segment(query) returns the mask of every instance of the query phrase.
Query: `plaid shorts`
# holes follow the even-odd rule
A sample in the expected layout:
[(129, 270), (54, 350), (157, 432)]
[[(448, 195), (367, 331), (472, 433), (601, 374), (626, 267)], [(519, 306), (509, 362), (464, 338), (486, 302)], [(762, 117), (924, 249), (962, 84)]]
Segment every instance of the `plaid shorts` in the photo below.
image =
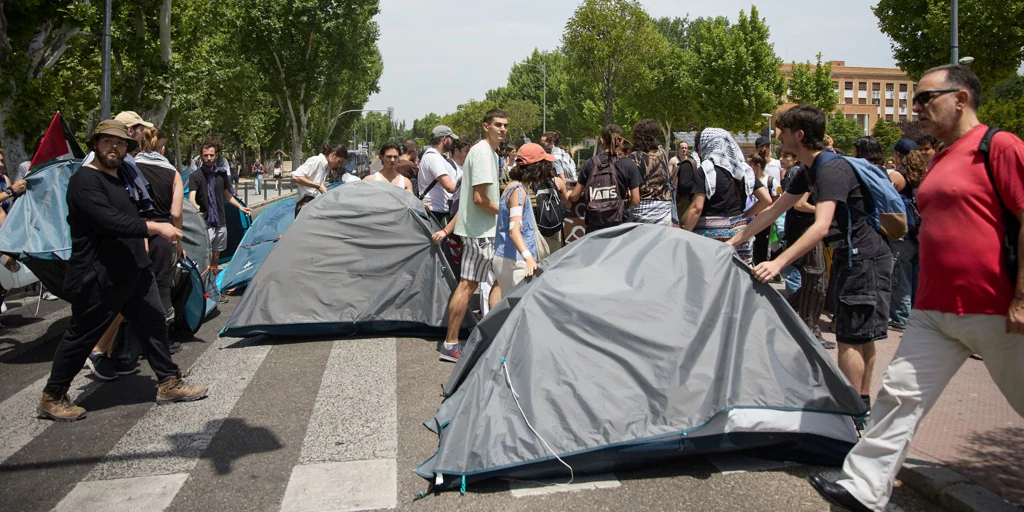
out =
[(485, 282), (492, 267), (492, 260), (495, 254), (493, 238), (473, 238), (463, 237), (463, 250), (461, 260), (461, 277), (463, 280), (476, 282)]

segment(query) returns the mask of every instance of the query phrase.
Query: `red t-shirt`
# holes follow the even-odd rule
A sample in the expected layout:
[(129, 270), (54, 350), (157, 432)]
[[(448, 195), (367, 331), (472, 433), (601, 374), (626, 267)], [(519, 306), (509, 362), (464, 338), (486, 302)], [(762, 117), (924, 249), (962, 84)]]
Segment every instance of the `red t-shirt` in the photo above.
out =
[[(932, 159), (927, 175), (920, 185), (916, 196), (922, 219), (919, 235), (920, 253), (920, 270), (916, 309), (936, 311), (961, 315), (974, 314), (1006, 315), (1015, 290), (1009, 273), (1002, 262), (1001, 247), (1004, 234), (1003, 209), (988, 177), (983, 156), (977, 149), (988, 127), (980, 124)], [(1002, 198), (1014, 213), (1024, 210), (1024, 142), (1009, 132), (1000, 132), (994, 136), (990, 153), (990, 163)]]

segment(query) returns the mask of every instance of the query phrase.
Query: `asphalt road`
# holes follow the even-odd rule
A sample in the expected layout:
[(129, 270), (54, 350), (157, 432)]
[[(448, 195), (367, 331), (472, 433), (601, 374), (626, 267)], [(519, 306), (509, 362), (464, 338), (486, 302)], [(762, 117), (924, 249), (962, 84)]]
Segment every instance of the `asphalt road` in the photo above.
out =
[[(616, 510), (813, 511), (834, 510), (805, 483), (810, 472), (837, 470), (727, 456), (693, 457), (638, 470), (578, 479), (572, 487), (496, 480), (471, 486), (463, 496), (456, 491), (417, 499), (428, 484), (411, 470), (435, 452), (438, 439), (422, 425), (441, 403), (440, 390), (453, 366), (437, 360), (436, 342), (420, 339), (326, 339), (218, 338), (218, 334), (240, 298), (231, 296), (175, 357), (193, 382), (210, 385), (210, 397), (194, 403), (155, 406), (156, 380), (144, 363), (142, 373), (103, 384), (84, 370), (72, 385), (72, 398), (89, 411), (87, 419), (73, 423), (55, 423), (35, 418), (34, 409), (49, 369), (50, 359), (70, 312), (65, 302), (44, 303), (43, 320), (18, 324), (8, 312), (0, 336), (0, 501), (4, 510), (143, 510), (147, 511), (358, 510), (393, 508), (404, 510)], [(903, 486), (896, 489), (891, 510), (926, 511), (935, 506)]]

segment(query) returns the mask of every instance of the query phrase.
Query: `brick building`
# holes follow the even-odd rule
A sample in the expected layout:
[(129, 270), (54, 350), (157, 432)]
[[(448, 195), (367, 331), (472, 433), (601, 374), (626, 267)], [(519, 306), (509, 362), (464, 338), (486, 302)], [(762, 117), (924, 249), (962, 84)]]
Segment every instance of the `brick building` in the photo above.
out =
[[(838, 110), (842, 111), (848, 119), (856, 119), (864, 129), (865, 134), (869, 134), (877, 121), (881, 119), (894, 122), (917, 119), (912, 110), (912, 100), (916, 84), (904, 71), (895, 68), (847, 67), (844, 61), (832, 61), (832, 76), (834, 89), (839, 95)], [(780, 67), (787, 79), (791, 78), (792, 64), (784, 64)], [(778, 108), (777, 113), (786, 110), (795, 105), (784, 98), (784, 104)]]

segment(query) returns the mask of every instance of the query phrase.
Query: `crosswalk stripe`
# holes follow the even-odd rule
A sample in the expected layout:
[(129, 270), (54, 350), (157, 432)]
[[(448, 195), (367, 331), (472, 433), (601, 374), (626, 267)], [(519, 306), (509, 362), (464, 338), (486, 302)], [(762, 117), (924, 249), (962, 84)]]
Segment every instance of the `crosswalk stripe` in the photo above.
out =
[(769, 471), (791, 466), (795, 464), (791, 462), (770, 460), (754, 458), (734, 453), (720, 453), (706, 457), (718, 469), (721, 474), (728, 474), (763, 471)]
[(102, 510), (106, 512), (133, 512), (163, 510), (169, 505), (188, 477), (187, 473), (95, 481), (82, 481), (55, 507), (54, 512), (79, 512), (85, 510)]
[(397, 504), (397, 464), (395, 459), (380, 459), (374, 460), (308, 464), (295, 467), (290, 477), (281, 508), (281, 512), (311, 512), (328, 510), (335, 511), (353, 511), (396, 508)]
[(200, 401), (162, 406), (155, 406), (148, 411), (89, 474), (85, 480), (102, 480), (188, 472), (192, 470), (230, 412), (270, 350), (270, 346), (247, 345), (234, 338), (220, 338), (192, 368), (188, 380), (193, 383), (206, 385), (210, 387), (209, 397)]
[(357, 341), (335, 341), (329, 357), (302, 447), (299, 464), (293, 468), (281, 507), (282, 512), (293, 512), (311, 510), (363, 510), (395, 507), (397, 502), (397, 339), (390, 338)]
[(396, 338), (352, 341), (342, 340), (334, 342), (326, 367), (300, 455), (300, 464), (396, 458), (397, 451)]
[(509, 483), (511, 496), (519, 498), (523, 497), (545, 495), (566, 492), (589, 490), (619, 488), (621, 484), (616, 475), (612, 473), (575, 477), (571, 483), (565, 483), (567, 478), (538, 481), (522, 481), (516, 480)]

